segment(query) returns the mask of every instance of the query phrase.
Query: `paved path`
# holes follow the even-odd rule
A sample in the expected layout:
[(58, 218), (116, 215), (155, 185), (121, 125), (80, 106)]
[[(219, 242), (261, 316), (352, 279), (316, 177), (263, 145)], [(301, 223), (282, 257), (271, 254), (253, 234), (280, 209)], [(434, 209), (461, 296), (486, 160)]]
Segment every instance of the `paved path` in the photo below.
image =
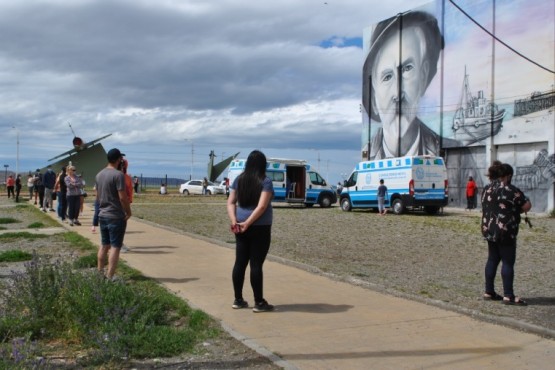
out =
[[(158, 280), (193, 306), (220, 320), (225, 328), (248, 345), (276, 360), (279, 365), (289, 369), (533, 369), (553, 369), (555, 365), (555, 341), (497, 325), (475, 320), (468, 316), (420, 303), (388, 295), (334, 280), (286, 265), (270, 261), (265, 264), (265, 297), (278, 308), (275, 312), (254, 314), (251, 309), (233, 310), (231, 306), (233, 298), (231, 276), (234, 254), (233, 249), (154, 226), (131, 218), (126, 236), (126, 243), (132, 250), (121, 256), (129, 265), (139, 270), (145, 275)], [(91, 233), (89, 226), (70, 227), (97, 244), (100, 236)], [(91, 225), (92, 213), (88, 208), (80, 221), (85, 225)], [(245, 287), (245, 298), (252, 304), (250, 285), (247, 280)]]

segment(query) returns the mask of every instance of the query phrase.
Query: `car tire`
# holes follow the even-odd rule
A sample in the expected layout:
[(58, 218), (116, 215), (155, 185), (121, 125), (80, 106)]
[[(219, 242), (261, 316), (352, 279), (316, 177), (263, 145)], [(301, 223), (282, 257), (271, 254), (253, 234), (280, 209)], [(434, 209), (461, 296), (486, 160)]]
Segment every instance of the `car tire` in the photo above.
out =
[(348, 197), (344, 197), (346, 198), (341, 199), (340, 204), (341, 209), (348, 212), (352, 210), (352, 205), (350, 200)]
[(189, 195), (189, 191), (186, 189), (184, 189), (182, 193), (184, 193), (182, 194), (188, 196)]
[(321, 208), (327, 208), (331, 207), (332, 202), (331, 197), (325, 195), (321, 197), (319, 204)]
[(398, 198), (393, 200), (391, 210), (392, 208), (392, 212), (397, 215), (403, 214), (405, 211), (405, 206), (402, 200)]

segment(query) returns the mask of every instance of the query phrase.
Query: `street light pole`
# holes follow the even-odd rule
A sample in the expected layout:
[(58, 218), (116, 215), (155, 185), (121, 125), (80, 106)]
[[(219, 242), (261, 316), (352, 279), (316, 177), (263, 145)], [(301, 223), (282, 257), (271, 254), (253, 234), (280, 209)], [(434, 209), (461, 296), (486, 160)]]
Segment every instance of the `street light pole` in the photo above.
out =
[(5, 178), (6, 188), (7, 186), (7, 170), (9, 166), (8, 164), (4, 164), (5, 170)]
[(12, 126), (16, 131), (16, 178), (19, 173), (19, 131), (17, 127), (16, 126)]
[(190, 176), (190, 180), (194, 179), (193, 178), (193, 174), (194, 160), (194, 144), (192, 139), (185, 139), (186, 141), (190, 141), (191, 143), (191, 161)]

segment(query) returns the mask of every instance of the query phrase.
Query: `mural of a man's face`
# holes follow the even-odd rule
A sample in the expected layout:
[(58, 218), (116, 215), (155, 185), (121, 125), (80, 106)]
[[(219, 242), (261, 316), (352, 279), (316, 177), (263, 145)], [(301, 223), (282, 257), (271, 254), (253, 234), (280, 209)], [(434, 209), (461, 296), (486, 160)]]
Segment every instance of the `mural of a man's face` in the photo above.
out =
[[(403, 30), (401, 53), (399, 56), (399, 32), (385, 41), (377, 55), (372, 71), (372, 80), (375, 96), (376, 107), (384, 129), (384, 135), (393, 134), (398, 137), (406, 132), (416, 116), (420, 98), (425, 92), (429, 67), (429, 62), (425, 59), (426, 47), (422, 30), (417, 27), (408, 27)], [(398, 111), (398, 100), (402, 101), (401, 112)], [(398, 132), (399, 126), (399, 113), (401, 117), (401, 132)], [(401, 78), (401, 94), (398, 93), (399, 85), (399, 78)], [(399, 63), (401, 67), (401, 76), (399, 76)]]

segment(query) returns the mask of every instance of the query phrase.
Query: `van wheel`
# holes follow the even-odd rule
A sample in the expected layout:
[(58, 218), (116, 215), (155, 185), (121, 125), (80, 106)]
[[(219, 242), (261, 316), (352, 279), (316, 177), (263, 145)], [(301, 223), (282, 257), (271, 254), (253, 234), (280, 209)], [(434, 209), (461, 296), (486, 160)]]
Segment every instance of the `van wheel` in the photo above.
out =
[(327, 208), (331, 206), (331, 198), (328, 196), (322, 196), (319, 203), (320, 207), (325, 208)]
[(352, 205), (349, 198), (343, 198), (341, 201), (340, 206), (341, 204), (341, 208), (343, 211), (347, 211), (347, 212), (352, 210)]
[(182, 193), (184, 193), (182, 194), (188, 196), (189, 195), (189, 191), (186, 189), (184, 189)]
[(427, 214), (434, 215), (438, 214), (439, 208), (438, 206), (426, 206), (425, 205), (424, 210)]
[(206, 190), (205, 196), (206, 195), (210, 196), (212, 194), (210, 190)]
[(399, 215), (405, 212), (405, 207), (401, 199), (397, 198), (398, 199), (393, 200), (392, 205), (392, 212), (395, 214)]

